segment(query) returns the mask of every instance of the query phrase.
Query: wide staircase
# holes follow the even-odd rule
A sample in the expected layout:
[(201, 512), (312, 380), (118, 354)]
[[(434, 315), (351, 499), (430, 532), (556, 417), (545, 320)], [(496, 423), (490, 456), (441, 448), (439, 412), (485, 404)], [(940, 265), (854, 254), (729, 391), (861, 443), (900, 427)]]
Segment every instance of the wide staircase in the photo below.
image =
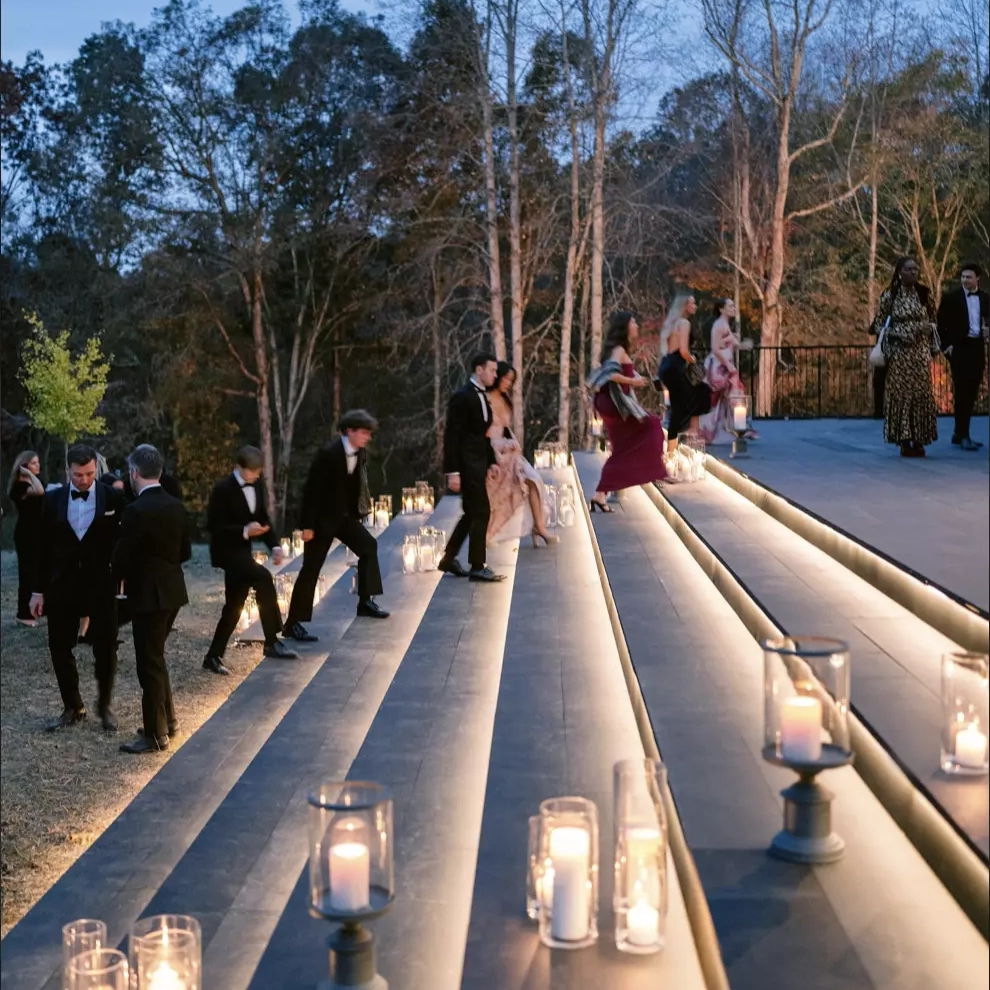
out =
[[(103, 918), (115, 943), (141, 916), (170, 912), (195, 915), (203, 926), (205, 990), (310, 990), (327, 976), (326, 925), (307, 914), (307, 791), (322, 781), (347, 778), (387, 783), (395, 800), (396, 900), (388, 914), (373, 923), (379, 970), (393, 990), (660, 990), (958, 990), (988, 986), (988, 780), (948, 781), (938, 773), (939, 656), (957, 644), (987, 652), (987, 616), (923, 585), (890, 561), (880, 561), (792, 505), (782, 507), (728, 466), (712, 460), (705, 483), (628, 490), (608, 516), (581, 513), (555, 547), (502, 545), (489, 560), (508, 580), (491, 587), (429, 573), (401, 574), (401, 541), (425, 520), (399, 515), (379, 539), (389, 622), (355, 621), (349, 570), (336, 551), (324, 571), (333, 585), (317, 606), (311, 627), (321, 638), (296, 661), (264, 660), (0, 944), (3, 990), (54, 990), (61, 987), (60, 925), (79, 917)], [(833, 825), (846, 842), (844, 858), (828, 866), (804, 867), (769, 858), (766, 847), (782, 823), (782, 790), (794, 775), (763, 760), (763, 662), (759, 639), (782, 631), (842, 637), (852, 648), (855, 763), (821, 778), (833, 792)], [(667, 948), (656, 956), (618, 953), (612, 937), (612, 766), (617, 760), (645, 754), (664, 758), (672, 794)], [(545, 797), (580, 794), (597, 802), (601, 837), (599, 941), (574, 952), (545, 949), (524, 910), (528, 820)], [(544, 475), (590, 496), (601, 470), (598, 454), (577, 454), (569, 468)], [(460, 510), (457, 499), (444, 498), (428, 522), (449, 532)]]

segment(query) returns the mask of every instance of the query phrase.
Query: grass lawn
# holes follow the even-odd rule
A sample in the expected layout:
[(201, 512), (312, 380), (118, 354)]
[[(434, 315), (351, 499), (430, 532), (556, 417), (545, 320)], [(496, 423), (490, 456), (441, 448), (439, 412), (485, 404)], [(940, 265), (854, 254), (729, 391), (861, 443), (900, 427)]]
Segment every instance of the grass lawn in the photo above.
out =
[(115, 736), (102, 733), (97, 717), (92, 652), (86, 645), (76, 649), (81, 688), (91, 716), (82, 725), (50, 735), (42, 731), (43, 724), (62, 710), (48, 649), (44, 620), (34, 630), (16, 625), (16, 556), (11, 552), (2, 552), (0, 616), (0, 852), (0, 934), (5, 934), (102, 832), (177, 749), (205, 722), (261, 659), (260, 643), (228, 649), (231, 677), (209, 674), (201, 665), (222, 605), (222, 577), (209, 564), (207, 548), (199, 545), (185, 568), (190, 604), (181, 610), (166, 650), (180, 730), (166, 753), (131, 757), (118, 751), (119, 742), (133, 738), (142, 718), (130, 625), (123, 628), (113, 706), (121, 728)]

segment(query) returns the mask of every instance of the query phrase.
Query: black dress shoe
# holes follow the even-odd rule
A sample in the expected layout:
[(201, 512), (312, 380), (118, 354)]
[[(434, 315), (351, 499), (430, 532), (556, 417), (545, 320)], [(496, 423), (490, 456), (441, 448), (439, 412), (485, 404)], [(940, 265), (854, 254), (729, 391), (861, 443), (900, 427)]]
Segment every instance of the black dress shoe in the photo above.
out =
[(275, 640), (273, 643), (264, 645), (263, 655), (268, 658), (291, 659), (298, 658), (298, 654), (287, 646), (281, 640)]
[(219, 675), (229, 675), (231, 672), (224, 664), (221, 658), (216, 656), (207, 656), (203, 662), (203, 668)]
[(977, 451), (982, 447), (982, 443), (976, 442), (967, 437), (960, 440), (960, 446), (962, 450), (969, 451)]
[(45, 725), (45, 731), (50, 732), (54, 732), (71, 726), (80, 722), (86, 718), (87, 712), (85, 708), (75, 709), (64, 709), (62, 713), (59, 717)]
[(109, 733), (116, 732), (118, 728), (118, 723), (114, 714), (110, 708), (105, 708), (100, 711), (99, 716), (101, 721), (101, 725), (104, 731)]
[(469, 572), (463, 567), (457, 558), (441, 558), (437, 566), (438, 571), (451, 574), (456, 577), (463, 577), (468, 576)]
[(300, 622), (296, 621), (283, 630), (283, 637), (292, 639), (298, 642), (314, 642), (318, 641), (319, 637), (308, 632)]
[(494, 583), (499, 582), (505, 579), (505, 575), (495, 573), (488, 566), (478, 569), (473, 569), (470, 571), (469, 578), (472, 581), (477, 581), (489, 583)]
[(961, 439), (954, 434), (951, 438), (951, 444), (957, 446), (961, 444)]
[(366, 617), (382, 619), (389, 617), (390, 613), (382, 608), (372, 599), (359, 602), (357, 609), (357, 615), (360, 617)]
[(131, 742), (121, 744), (119, 748), (123, 753), (134, 754), (154, 753), (168, 749), (169, 745), (169, 740), (168, 736), (147, 738), (142, 733), (138, 738)]

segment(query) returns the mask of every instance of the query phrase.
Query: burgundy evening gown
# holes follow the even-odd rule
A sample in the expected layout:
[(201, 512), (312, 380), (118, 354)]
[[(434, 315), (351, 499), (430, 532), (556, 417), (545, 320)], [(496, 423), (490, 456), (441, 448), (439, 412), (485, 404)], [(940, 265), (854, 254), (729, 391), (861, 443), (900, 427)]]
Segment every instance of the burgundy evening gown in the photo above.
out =
[[(605, 463), (597, 488), (598, 492), (611, 492), (665, 479), (664, 455), (665, 437), (660, 419), (651, 413), (641, 421), (632, 416), (623, 419), (616, 409), (606, 387), (594, 397), (594, 407), (602, 419), (611, 447), (611, 455)], [(622, 374), (630, 377), (634, 376), (634, 365), (622, 364)], [(629, 395), (630, 387), (622, 385), (623, 392)]]

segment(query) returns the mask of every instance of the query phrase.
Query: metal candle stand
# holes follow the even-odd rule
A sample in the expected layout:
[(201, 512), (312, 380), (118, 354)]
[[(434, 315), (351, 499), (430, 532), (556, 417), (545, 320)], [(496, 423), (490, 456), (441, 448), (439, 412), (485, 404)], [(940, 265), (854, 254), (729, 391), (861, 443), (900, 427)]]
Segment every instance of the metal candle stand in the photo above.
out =
[(317, 990), (388, 990), (387, 981), (377, 972), (376, 965), (373, 934), (358, 921), (348, 921), (328, 936), (326, 943), (330, 960), (330, 978), (320, 983)]
[(831, 804), (834, 794), (815, 779), (824, 770), (839, 768), (852, 762), (852, 755), (826, 743), (822, 748), (821, 760), (811, 763), (788, 761), (777, 755), (776, 748), (772, 746), (764, 747), (763, 756), (768, 763), (788, 767), (799, 775), (798, 781), (783, 790), (780, 795), (784, 798), (784, 828), (774, 836), (769, 848), (770, 854), (776, 858), (801, 864), (819, 864), (835, 862), (843, 856), (844, 840), (831, 829)]
[(734, 458), (742, 456), (748, 456), (748, 442), (745, 435), (750, 431), (751, 397), (744, 394), (734, 394), (729, 397), (730, 413), (732, 421), (732, 429), (735, 434), (735, 438), (732, 443), (730, 458)]

